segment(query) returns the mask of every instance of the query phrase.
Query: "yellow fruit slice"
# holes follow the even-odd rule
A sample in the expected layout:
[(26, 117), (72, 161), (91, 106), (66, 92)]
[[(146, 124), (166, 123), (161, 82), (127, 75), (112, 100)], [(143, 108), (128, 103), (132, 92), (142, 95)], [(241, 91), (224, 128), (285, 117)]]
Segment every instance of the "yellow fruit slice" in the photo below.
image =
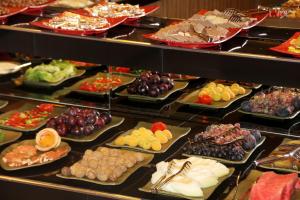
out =
[(228, 91), (230, 95), (231, 100), (232, 99), (236, 97), (234, 96), (236, 96), (234, 92), (229, 88)]
[(157, 138), (160, 142), (162, 144), (169, 142), (168, 141), (168, 140), (167, 136), (163, 133), (164, 132), (159, 130), (155, 132), (156, 139)]
[(241, 86), (239, 84), (235, 83), (230, 86), (233, 88), (239, 88)]
[(125, 141), (124, 136), (120, 136), (118, 137), (114, 140), (114, 144), (120, 146), (121, 146), (125, 145)]
[(226, 87), (222, 84), (217, 84), (217, 87), (224, 89)]
[(229, 92), (228, 91), (224, 91), (222, 94), (222, 100), (225, 101), (230, 101), (231, 98)]
[(207, 87), (215, 88), (217, 86), (215, 82), (211, 82), (207, 84)]
[(216, 89), (217, 92), (221, 94), (223, 92), (224, 88), (224, 87), (217, 86)]
[(166, 136), (168, 140), (172, 139), (173, 135), (172, 135), (171, 131), (170, 131), (166, 129), (162, 132), (166, 135)]
[(131, 137), (129, 141), (128, 140), (128, 145), (131, 147), (136, 147), (138, 144), (138, 139), (135, 137)]
[(127, 136), (124, 136), (124, 144), (128, 145), (129, 143), (129, 142), (133, 136), (129, 135), (125, 135)]
[(152, 142), (151, 147), (154, 151), (159, 151), (163, 148), (162, 147), (161, 143), (157, 140), (157, 141)]
[(232, 88), (231, 86), (231, 90), (235, 95), (239, 95), (239, 88)]
[(132, 136), (136, 137), (140, 136), (140, 133), (142, 133), (138, 130), (133, 130), (131, 133)]
[(213, 101), (216, 101), (217, 102), (221, 100), (222, 98), (221, 93), (215, 93), (212, 97)]
[(144, 149), (147, 150), (149, 150), (152, 146), (151, 142), (147, 140), (144, 140), (140, 146)]
[(245, 94), (246, 92), (245, 88), (241, 87), (239, 87), (239, 94)]

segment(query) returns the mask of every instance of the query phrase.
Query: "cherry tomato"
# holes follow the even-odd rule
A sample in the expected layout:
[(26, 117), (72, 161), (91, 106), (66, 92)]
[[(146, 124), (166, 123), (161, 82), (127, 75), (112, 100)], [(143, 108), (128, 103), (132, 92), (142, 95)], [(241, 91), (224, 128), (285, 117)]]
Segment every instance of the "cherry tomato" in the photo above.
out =
[(114, 71), (118, 72), (129, 73), (130, 72), (130, 68), (124, 67), (116, 67), (116, 70)]
[(164, 131), (163, 130), (167, 129), (166, 123), (165, 125), (163, 122), (156, 122), (154, 123), (153, 123), (151, 127), (151, 131), (154, 133), (158, 130)]
[(197, 102), (201, 104), (204, 104), (211, 105), (213, 100), (209, 95), (203, 95), (198, 97), (198, 101)]
[(54, 105), (52, 104), (41, 104), (36, 107), (41, 111), (43, 111), (52, 112), (54, 108)]

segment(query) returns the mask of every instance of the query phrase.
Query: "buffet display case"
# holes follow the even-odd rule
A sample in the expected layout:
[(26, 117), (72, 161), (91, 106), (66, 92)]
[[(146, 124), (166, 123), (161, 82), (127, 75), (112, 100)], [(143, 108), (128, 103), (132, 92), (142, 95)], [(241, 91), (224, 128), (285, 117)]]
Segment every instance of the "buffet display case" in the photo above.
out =
[[(297, 30), (299, 23), (296, 19), (276, 18), (268, 18), (251, 29), (241, 30), (236, 36), (225, 42), (216, 46), (202, 49), (177, 47), (149, 39), (144, 36), (171, 24), (178, 23), (178, 19), (146, 16), (136, 21), (128, 21), (100, 34), (92, 35), (64, 34), (34, 26), (30, 23), (50, 18), (62, 12), (68, 8), (48, 7), (41, 11), (21, 13), (6, 19), (0, 27), (0, 52), (8, 52), (13, 61), (30, 62), (30, 68), (57, 59), (64, 59), (80, 61), (76, 74), (63, 80), (57, 84), (18, 83), (20, 76), (24, 75), (28, 67), (4, 76), (0, 76), (0, 113), (21, 109), (24, 104), (33, 104), (48, 103), (55, 104), (59, 108), (76, 107), (109, 112), (112, 116), (113, 125), (85, 140), (77, 140), (63, 135), (61, 139), (67, 141), (71, 148), (67, 156), (45, 166), (14, 170), (0, 169), (0, 182), (3, 199), (19, 199), (28, 194), (32, 199), (85, 199), (173, 199), (186, 197), (146, 192), (144, 187), (151, 178), (156, 169), (156, 164), (163, 161), (186, 158), (187, 151), (185, 147), (189, 147), (198, 134), (209, 130), (208, 126), (216, 124), (239, 124), (245, 131), (258, 130), (262, 136), (255, 144), (253, 151), (249, 151), (244, 160), (225, 162), (225, 166), (235, 171), (216, 186), (205, 199), (230, 199), (243, 196), (250, 183), (247, 176), (255, 177), (268, 170), (255, 166), (254, 161), (267, 156), (284, 141), (288, 139), (299, 140), (299, 110), (283, 117), (253, 114), (243, 111), (243, 103), (252, 100), (254, 95), (267, 94), (277, 90), (287, 92), (281, 87), (299, 88), (299, 58), (270, 50), (292, 37)], [(82, 181), (59, 177), (62, 169), (66, 166), (70, 166), (81, 159), (88, 148), (94, 150), (102, 146), (110, 146), (119, 147), (115, 141), (119, 136), (132, 129), (140, 122), (147, 122), (151, 124), (159, 121), (168, 125), (174, 137), (170, 145), (159, 153), (154, 151), (153, 159), (141, 166), (120, 184), (107, 185), (96, 181)], [(141, 78), (140, 68), (144, 71), (152, 71), (150, 76), (166, 74), (171, 77), (176, 74), (183, 74), (165, 83), (174, 85), (164, 95), (142, 96), (131, 93), (125, 88)], [(241, 83), (238, 87), (242, 92), (237, 92), (224, 103), (218, 103), (217, 97), (213, 98), (214, 103), (201, 105), (192, 98), (197, 99), (200, 92), (213, 81), (228, 86), (234, 91), (236, 82)], [(98, 91), (83, 91), (79, 89), (83, 83), (93, 81), (103, 74), (109, 78), (116, 77), (123, 83), (102, 93)], [(34, 138), (36, 130), (30, 130), (21, 136), (17, 135), (15, 142)], [(129, 67), (133, 74), (113, 71), (111, 66)], [(0, 118), (0, 126), (5, 128), (2, 123), (10, 119), (2, 114)], [(2, 151), (10, 145), (0, 144)], [(133, 150), (146, 150), (142, 145)], [(19, 55), (19, 51), (23, 55), (30, 55), (30, 59)], [(84, 66), (83, 62), (98, 63)], [(224, 83), (215, 79), (232, 80)], [(184, 128), (185, 133), (174, 133)], [(246, 82), (255, 83), (248, 87)], [(196, 153), (192, 147), (189, 153)], [(299, 92), (296, 88), (290, 92)], [(144, 4), (153, 3), (145, 0)], [(191, 197), (187, 199), (204, 199)], [(293, 100), (293, 104), (300, 103)]]

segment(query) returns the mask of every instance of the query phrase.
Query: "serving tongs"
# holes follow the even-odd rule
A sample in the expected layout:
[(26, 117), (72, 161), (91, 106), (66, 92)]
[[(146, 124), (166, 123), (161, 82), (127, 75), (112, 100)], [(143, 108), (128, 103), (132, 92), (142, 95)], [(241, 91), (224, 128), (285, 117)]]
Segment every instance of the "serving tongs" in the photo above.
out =
[(279, 160), (290, 158), (292, 158), (298, 161), (300, 161), (300, 147), (297, 148), (292, 151), (291, 151), (288, 153), (281, 155), (277, 155), (271, 156), (257, 160), (256, 162), (255, 160), (255, 164), (256, 166), (261, 165), (267, 163), (273, 162)]
[[(183, 174), (187, 173), (190, 168), (192, 163), (190, 161), (186, 161), (182, 166), (179, 171), (175, 173), (167, 178), (164, 177), (166, 179), (162, 179), (158, 185), (157, 183), (155, 187), (153, 187), (152, 191), (154, 191), (156, 193), (166, 184), (173, 180), (175, 177), (181, 174)], [(167, 177), (168, 172), (167, 174), (166, 172), (166, 177)], [(171, 167), (170, 170), (171, 171), (172, 171)]]

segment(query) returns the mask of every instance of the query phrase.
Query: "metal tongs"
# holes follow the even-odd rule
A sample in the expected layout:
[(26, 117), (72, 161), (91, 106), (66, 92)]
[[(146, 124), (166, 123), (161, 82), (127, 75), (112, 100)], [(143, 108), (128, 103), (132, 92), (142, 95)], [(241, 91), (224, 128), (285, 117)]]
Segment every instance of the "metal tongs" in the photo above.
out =
[(255, 165), (257, 166), (263, 164), (273, 162), (279, 160), (285, 159), (288, 158), (292, 158), (296, 160), (300, 161), (300, 147), (297, 148), (290, 152), (282, 155), (271, 156), (257, 160), (256, 162), (255, 160)]
[[(160, 190), (162, 186), (168, 183), (178, 175), (184, 173), (186, 173), (190, 168), (192, 163), (190, 161), (186, 161), (182, 166), (180, 170), (167, 178), (166, 178), (168, 174), (171, 173), (173, 167), (175, 163), (171, 161), (171, 162), (168, 167), (167, 173), (164, 175), (156, 182), (152, 188), (152, 191), (156, 193)], [(168, 172), (169, 170), (169, 173)]]

